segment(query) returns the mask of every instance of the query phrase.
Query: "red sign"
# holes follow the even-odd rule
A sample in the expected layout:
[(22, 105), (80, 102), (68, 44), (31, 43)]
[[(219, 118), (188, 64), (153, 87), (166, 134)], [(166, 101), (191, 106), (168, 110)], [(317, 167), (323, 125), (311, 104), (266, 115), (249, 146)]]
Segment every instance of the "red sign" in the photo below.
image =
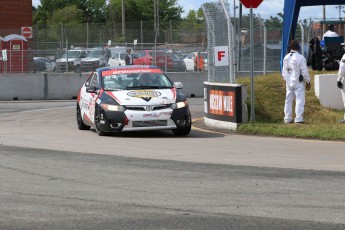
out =
[(32, 27), (21, 27), (21, 33), (23, 37), (28, 38), (32, 38)]
[(262, 0), (240, 0), (241, 3), (247, 8), (256, 8), (264, 1)]

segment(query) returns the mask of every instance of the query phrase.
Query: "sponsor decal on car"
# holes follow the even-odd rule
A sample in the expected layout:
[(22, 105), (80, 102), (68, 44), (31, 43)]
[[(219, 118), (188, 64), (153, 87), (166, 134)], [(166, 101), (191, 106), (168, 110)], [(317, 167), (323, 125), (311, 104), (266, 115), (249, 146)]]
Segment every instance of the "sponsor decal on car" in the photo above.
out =
[(159, 69), (148, 69), (144, 68), (146, 69), (125, 69), (107, 70), (102, 72), (102, 77), (116, 74), (124, 74), (147, 73), (161, 73), (163, 72)]
[(169, 111), (169, 112), (152, 113), (144, 114), (143, 115), (144, 119), (146, 117), (152, 117), (159, 118), (161, 116), (169, 116), (173, 113)]
[(156, 97), (157, 97), (161, 95), (162, 94), (158, 91), (146, 90), (138, 90), (134, 91), (131, 91), (126, 94), (131, 97), (144, 98), (151, 97), (149, 98)]
[(131, 91), (127, 93), (128, 96), (133, 97), (140, 98), (148, 102), (154, 97), (158, 97), (162, 94), (158, 91), (146, 90), (138, 90), (134, 91)]

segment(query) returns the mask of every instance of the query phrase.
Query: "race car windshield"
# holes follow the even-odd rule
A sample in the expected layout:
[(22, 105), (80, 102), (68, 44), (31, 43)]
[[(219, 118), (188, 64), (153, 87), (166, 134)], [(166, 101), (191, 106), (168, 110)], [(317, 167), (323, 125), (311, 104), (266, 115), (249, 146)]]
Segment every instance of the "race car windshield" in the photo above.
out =
[(172, 82), (163, 74), (151, 73), (144, 73), (138, 74), (117, 74), (106, 76), (102, 78), (104, 90), (109, 91), (121, 90), (136, 89), (156, 89), (173, 88), (174, 86)]

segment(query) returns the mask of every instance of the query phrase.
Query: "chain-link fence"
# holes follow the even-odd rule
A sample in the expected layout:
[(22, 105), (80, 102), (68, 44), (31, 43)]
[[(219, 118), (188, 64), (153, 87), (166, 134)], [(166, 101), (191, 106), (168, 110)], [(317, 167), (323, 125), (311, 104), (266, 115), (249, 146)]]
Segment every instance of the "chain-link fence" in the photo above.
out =
[[(208, 38), (208, 61), (209, 65), (208, 74), (208, 81), (212, 82), (227, 83), (234, 83), (234, 65), (235, 61), (234, 59), (235, 55), (234, 44), (234, 32), (233, 25), (231, 21), (230, 16), (229, 4), (225, 4), (224, 1), (217, 1), (219, 2), (203, 4), (202, 6), (206, 20), (207, 26)], [(227, 47), (228, 51), (229, 62), (224, 66), (216, 66), (214, 58), (214, 49), (218, 46)]]
[[(76, 48), (87, 49), (97, 47), (107, 47), (109, 39), (111, 42), (110, 47), (120, 46), (133, 48), (135, 52), (148, 49), (177, 50), (183, 59), (190, 53), (199, 51), (208, 53), (206, 60), (209, 71), (214, 71), (214, 75), (221, 79), (209, 79), (213, 81), (230, 82), (231, 73), (235, 71), (250, 71), (250, 65), (249, 44), (250, 44), (248, 16), (244, 14), (241, 19), (230, 14), (231, 5), (227, 4), (224, 7), (220, 1), (215, 3), (215, 8), (208, 8), (205, 12), (206, 18), (210, 17), (207, 27), (205, 21), (201, 21), (168, 22), (161, 26), (157, 38), (155, 36), (154, 21), (127, 22), (123, 27), (121, 22), (108, 22), (100, 24), (90, 23), (80, 24), (72, 26), (60, 24), (54, 25), (33, 25), (33, 37), (23, 41), (23, 45), (0, 42), (0, 50), (7, 49), (7, 61), (3, 60), (0, 51), (0, 73), (18, 73), (48, 71), (54, 71), (53, 65), (63, 54), (68, 49)], [(282, 28), (272, 28), (266, 29), (264, 20), (254, 20), (254, 71), (280, 71), (280, 56)], [(229, 44), (234, 56), (231, 61), (232, 70), (226, 70), (224, 66), (213, 70), (214, 62), (214, 56), (212, 47), (216, 45)], [(0, 32), (4, 38), (7, 34), (20, 34), (20, 29), (11, 30), (7, 29)], [(304, 32), (305, 46), (312, 30), (306, 28)], [(44, 64), (34, 61), (34, 57), (41, 57), (49, 59)], [(302, 38), (298, 28), (296, 34), (298, 39)], [(227, 25), (227, 21), (231, 21), (230, 26)], [(194, 71), (194, 68), (186, 70)], [(216, 33), (213, 35), (211, 29)]]
[[(37, 57), (46, 58), (50, 61), (54, 62), (62, 57), (66, 50), (99, 48), (130, 47), (136, 52), (144, 50), (152, 50), (156, 49), (168, 51), (177, 50), (181, 59), (185, 57), (190, 53), (198, 50), (205, 51), (207, 46), (206, 32), (203, 25), (201, 29), (189, 26), (195, 22), (185, 23), (186, 27), (174, 26), (171, 22), (166, 29), (160, 29), (157, 38), (155, 39), (154, 22), (150, 21), (147, 22), (142, 21), (138, 22), (129, 22), (125, 24), (125, 31), (123, 31), (120, 23), (105, 23), (101, 24), (87, 23), (72, 27), (61, 24), (54, 26), (33, 25), (33, 37), (26, 40), (20, 41), (21, 45), (14, 47), (9, 44), (10, 42), (3, 41), (0, 45), (1, 50), (7, 49), (7, 61), (0, 60), (0, 73), (15, 73), (36, 72), (45, 71), (43, 64), (37, 62)], [(20, 34), (19, 30), (7, 30), (5, 34)], [(19, 59), (19, 55), (22, 55)]]

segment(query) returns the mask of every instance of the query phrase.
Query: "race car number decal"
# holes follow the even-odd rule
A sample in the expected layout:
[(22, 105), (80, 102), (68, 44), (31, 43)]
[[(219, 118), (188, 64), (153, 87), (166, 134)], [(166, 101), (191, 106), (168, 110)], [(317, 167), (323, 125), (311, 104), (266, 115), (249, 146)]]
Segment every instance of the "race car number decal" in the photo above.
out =
[(89, 110), (89, 104), (88, 104), (85, 102), (81, 102), (81, 108), (87, 110)]

